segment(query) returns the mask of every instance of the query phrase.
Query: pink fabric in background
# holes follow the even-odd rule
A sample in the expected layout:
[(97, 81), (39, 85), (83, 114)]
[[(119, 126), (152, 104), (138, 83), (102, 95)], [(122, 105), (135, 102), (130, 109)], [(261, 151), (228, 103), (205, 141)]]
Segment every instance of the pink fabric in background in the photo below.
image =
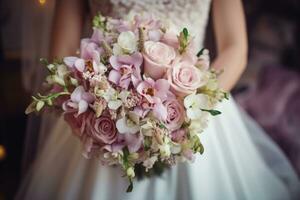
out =
[(266, 131), (276, 142), (280, 146), (291, 161), (300, 176), (300, 73), (277, 67), (266, 67), (260, 73), (256, 87), (246, 92), (236, 96), (237, 101)]

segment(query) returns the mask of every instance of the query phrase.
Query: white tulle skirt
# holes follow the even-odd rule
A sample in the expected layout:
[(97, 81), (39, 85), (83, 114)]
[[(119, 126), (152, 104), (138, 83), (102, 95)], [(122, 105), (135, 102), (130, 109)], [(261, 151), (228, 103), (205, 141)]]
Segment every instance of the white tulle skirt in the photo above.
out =
[(203, 132), (201, 137), (205, 148), (204, 154), (198, 156), (193, 164), (185, 163), (166, 171), (161, 176), (134, 182), (134, 191), (130, 193), (125, 192), (128, 185), (127, 180), (122, 177), (121, 169), (103, 166), (96, 160), (87, 160), (81, 156), (81, 147), (78, 139), (71, 135), (71, 131), (63, 120), (59, 120), (49, 136), (45, 145), (39, 153), (37, 160), (25, 178), (17, 195), (16, 199), (35, 200), (90, 200), (171, 200), (175, 199), (182, 200), (222, 200), (276, 200), (299, 199), (299, 180), (288, 161), (279, 149), (257, 125), (236, 106), (234, 100), (224, 101), (219, 105), (222, 115), (212, 118), (208, 128)]

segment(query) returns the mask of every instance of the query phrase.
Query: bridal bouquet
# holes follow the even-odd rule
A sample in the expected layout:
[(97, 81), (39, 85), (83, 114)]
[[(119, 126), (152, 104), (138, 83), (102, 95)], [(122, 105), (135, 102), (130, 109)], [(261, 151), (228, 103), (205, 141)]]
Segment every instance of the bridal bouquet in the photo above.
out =
[(227, 97), (225, 93), (217, 87), (217, 72), (209, 68), (209, 58), (208, 51), (204, 49), (197, 52), (193, 42), (193, 38), (185, 28), (179, 33), (174, 34), (167, 29), (161, 21), (149, 16), (135, 16), (128, 20), (123, 20), (108, 18), (99, 15), (93, 19), (93, 33), (91, 37), (81, 40), (80, 51), (77, 56), (65, 57), (61, 60), (56, 60), (52, 63), (42, 60), (49, 72), (46, 82), (48, 90), (43, 95), (37, 94), (27, 109), (26, 113), (54, 110), (58, 110), (70, 126), (75, 136), (79, 138), (83, 147), (83, 155), (87, 158), (96, 157), (105, 165), (120, 165), (130, 183), (127, 192), (132, 190), (132, 181), (136, 175), (150, 175), (179, 162), (193, 161), (196, 153), (202, 154), (204, 150), (200, 140), (199, 135), (207, 125), (209, 115), (217, 115), (221, 113), (214, 109), (216, 103)]

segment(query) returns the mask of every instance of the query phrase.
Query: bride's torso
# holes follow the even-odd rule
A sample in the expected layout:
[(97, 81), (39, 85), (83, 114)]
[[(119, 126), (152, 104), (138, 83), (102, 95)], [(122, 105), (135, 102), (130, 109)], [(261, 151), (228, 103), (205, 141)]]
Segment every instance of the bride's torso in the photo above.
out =
[(210, 8), (210, 0), (89, 0), (89, 6), (91, 11), (94, 16), (100, 10), (101, 14), (119, 18), (124, 16), (131, 12), (138, 13), (150, 13), (159, 18), (166, 21), (174, 31), (179, 31), (186, 27), (195, 38), (196, 43), (200, 46), (202, 46), (203, 41), (205, 34), (206, 27)]

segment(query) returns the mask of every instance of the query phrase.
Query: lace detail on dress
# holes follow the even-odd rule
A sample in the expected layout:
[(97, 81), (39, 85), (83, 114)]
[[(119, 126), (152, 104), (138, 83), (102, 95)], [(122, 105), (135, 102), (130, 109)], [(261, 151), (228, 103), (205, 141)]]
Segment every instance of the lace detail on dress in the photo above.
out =
[(206, 27), (210, 8), (210, 0), (109, 0), (104, 1), (98, 0), (90, 0), (90, 5), (93, 12), (99, 11), (106, 15), (114, 17), (121, 17), (125, 16), (130, 13), (148, 13), (152, 14), (165, 21), (170, 25), (170, 29), (177, 32), (181, 30), (186, 27), (195, 38), (196, 43), (199, 44), (199, 49), (202, 45), (205, 34)]

